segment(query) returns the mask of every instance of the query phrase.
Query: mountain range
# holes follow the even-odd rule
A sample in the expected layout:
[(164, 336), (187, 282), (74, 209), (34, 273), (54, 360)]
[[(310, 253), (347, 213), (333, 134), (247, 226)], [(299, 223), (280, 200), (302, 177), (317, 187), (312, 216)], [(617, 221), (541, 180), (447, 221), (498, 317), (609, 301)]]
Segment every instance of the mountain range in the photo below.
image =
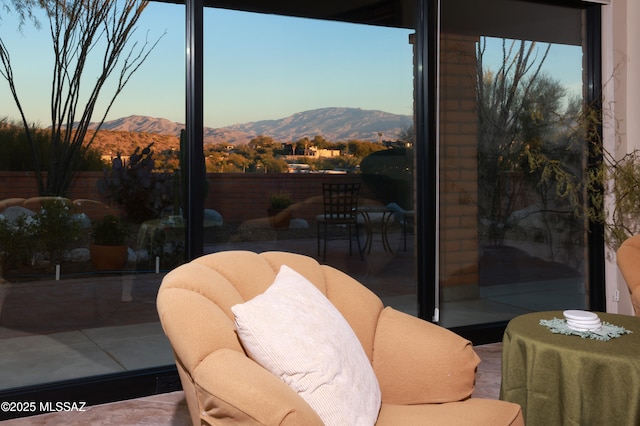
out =
[[(311, 139), (319, 135), (332, 142), (355, 140), (367, 141), (396, 140), (402, 132), (411, 126), (413, 122), (411, 115), (399, 115), (376, 110), (366, 110), (358, 108), (349, 108), (329, 107), (300, 112), (282, 119), (266, 120), (237, 124), (219, 128), (204, 128), (204, 143), (218, 143), (245, 144), (258, 135), (270, 137), (277, 141), (294, 141), (307, 137)], [(178, 137), (185, 125), (161, 118), (133, 115), (131, 116), (104, 122), (101, 128), (105, 130), (125, 132), (140, 132)], [(95, 128), (97, 124), (93, 123), (91, 128)]]

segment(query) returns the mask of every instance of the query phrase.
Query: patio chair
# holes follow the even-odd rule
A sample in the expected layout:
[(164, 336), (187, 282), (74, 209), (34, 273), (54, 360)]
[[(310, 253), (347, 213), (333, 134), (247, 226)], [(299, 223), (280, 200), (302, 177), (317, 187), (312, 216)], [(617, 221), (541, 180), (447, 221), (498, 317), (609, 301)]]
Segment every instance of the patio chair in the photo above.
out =
[(472, 397), (479, 358), (468, 341), (444, 328), (388, 307), (370, 290), (343, 272), (304, 255), (281, 252), (224, 251), (199, 257), (169, 272), (164, 278), (157, 297), (157, 306), (162, 326), (173, 348), (176, 364), (193, 424), (308, 425), (458, 425), (491, 426), (524, 425), (520, 405), (503, 401)]
[[(317, 236), (318, 256), (320, 256), (320, 239), (324, 240), (322, 255), (323, 261), (326, 260), (327, 242), (330, 239), (344, 239), (345, 236), (334, 230), (342, 231), (346, 228), (349, 242), (349, 254), (352, 255), (352, 240), (355, 235), (360, 256), (363, 260), (362, 249), (360, 243), (359, 237), (358, 210), (357, 212), (360, 183), (323, 183), (323, 214), (317, 216)], [(333, 237), (329, 235), (330, 227), (334, 229)]]
[(401, 225), (402, 229), (404, 250), (406, 253), (407, 249), (407, 235), (413, 231), (415, 214), (415, 210), (406, 210), (404, 209), (396, 203), (389, 203), (386, 207), (393, 212), (394, 220)]

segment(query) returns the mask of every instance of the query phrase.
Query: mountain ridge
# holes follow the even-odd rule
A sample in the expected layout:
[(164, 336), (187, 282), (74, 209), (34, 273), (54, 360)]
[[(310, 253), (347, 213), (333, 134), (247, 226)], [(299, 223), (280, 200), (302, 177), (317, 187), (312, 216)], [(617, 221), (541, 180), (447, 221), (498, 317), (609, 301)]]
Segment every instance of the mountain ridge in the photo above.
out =
[[(412, 124), (412, 116), (389, 113), (378, 110), (367, 110), (358, 108), (336, 107), (328, 107), (299, 112), (283, 118), (242, 123), (216, 128), (203, 128), (204, 144), (215, 143), (245, 144), (258, 135), (267, 136), (282, 142), (291, 142), (307, 137), (311, 139), (319, 135), (332, 142), (353, 140), (376, 141), (381, 139), (394, 140)], [(123, 132), (137, 132), (173, 136), (178, 136), (185, 125), (162, 118), (137, 115), (132, 115), (104, 122), (100, 129)], [(95, 129), (98, 123), (90, 123), (90, 129)]]

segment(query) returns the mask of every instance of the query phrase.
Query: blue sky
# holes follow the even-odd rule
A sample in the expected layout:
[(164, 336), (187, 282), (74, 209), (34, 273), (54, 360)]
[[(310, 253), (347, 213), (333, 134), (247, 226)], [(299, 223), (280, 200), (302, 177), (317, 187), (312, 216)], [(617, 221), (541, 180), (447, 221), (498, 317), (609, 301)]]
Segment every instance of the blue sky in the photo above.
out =
[[(408, 115), (412, 113), (412, 48), (408, 41), (409, 30), (387, 28), (238, 12), (207, 8), (204, 15), (205, 35), (205, 97), (204, 126), (217, 127), (251, 121), (282, 118), (304, 110), (327, 107), (355, 107)], [(139, 23), (135, 38), (155, 40), (166, 31), (156, 48), (116, 101), (107, 120), (133, 115), (146, 115), (184, 123), (185, 50), (184, 9), (181, 5), (151, 2)], [(18, 90), (29, 121), (49, 125), (50, 72), (52, 60), (50, 35), (45, 21), (42, 29), (36, 30), (27, 24), (22, 34), (18, 33), (16, 21), (4, 13), (0, 26), (0, 34), (9, 50), (18, 83)], [(559, 61), (566, 60), (579, 63), (579, 48), (572, 48), (573, 56), (564, 52), (548, 63), (551, 71), (567, 79), (566, 84), (579, 84), (580, 72), (567, 73)], [(5, 81), (0, 79), (0, 117), (18, 118), (18, 114)], [(554, 71), (553, 66), (562, 67), (563, 72)], [(101, 118), (96, 112), (92, 120)]]
[[(214, 127), (257, 120), (282, 118), (304, 110), (333, 106), (377, 109), (400, 114), (412, 114), (412, 59), (407, 30), (393, 29), (218, 10), (207, 10), (205, 14), (205, 126)], [(138, 25), (137, 37), (142, 39), (148, 30), (152, 41), (167, 31), (155, 50), (126, 88), (110, 112), (108, 120), (134, 114), (165, 118), (184, 123), (184, 44), (184, 8), (178, 5), (150, 3)], [(50, 92), (51, 42), (47, 26), (37, 31), (26, 25), (23, 36), (17, 33), (16, 24), (5, 16), (0, 24), (0, 33), (12, 55), (14, 73), (20, 77), (18, 90), (30, 121), (49, 123), (48, 97)], [(0, 116), (18, 117), (5, 81), (0, 79)]]

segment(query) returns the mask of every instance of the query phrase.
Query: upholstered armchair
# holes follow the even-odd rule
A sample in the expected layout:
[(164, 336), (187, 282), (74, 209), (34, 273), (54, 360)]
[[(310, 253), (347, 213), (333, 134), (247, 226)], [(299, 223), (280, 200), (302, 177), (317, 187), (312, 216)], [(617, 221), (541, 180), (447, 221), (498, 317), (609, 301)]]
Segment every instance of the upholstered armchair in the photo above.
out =
[(629, 238), (622, 243), (616, 252), (617, 263), (619, 267), (623, 277), (627, 284), (636, 316), (640, 316), (640, 235), (636, 235)]
[[(352, 424), (403, 425), (472, 425), (477, 426), (524, 425), (520, 406), (497, 400), (471, 398), (479, 359), (470, 342), (444, 328), (384, 306), (376, 295), (352, 278), (337, 269), (319, 263), (313, 258), (292, 253), (228, 251), (203, 256), (178, 267), (166, 275), (157, 295), (157, 306), (162, 325), (175, 353), (175, 359), (193, 424), (318, 425), (331, 423), (284, 379), (254, 360), (255, 347), (247, 347), (241, 308), (263, 300), (263, 307), (270, 308), (274, 288), (284, 270), (291, 270), (309, 283), (310, 291), (317, 292), (348, 326), (363, 358), (349, 356), (347, 360), (362, 359), (363, 368), (372, 372), (376, 383), (368, 388), (359, 387), (355, 381), (327, 396), (344, 395), (378, 401), (372, 422), (357, 421)], [(313, 347), (314, 335), (297, 336), (306, 318), (312, 315), (305, 312), (292, 320), (276, 308), (275, 313), (258, 315), (256, 319), (277, 322), (280, 317), (294, 338), (300, 336), (300, 346)], [(290, 282), (283, 295), (297, 302), (296, 283)], [(293, 379), (304, 379), (316, 373), (298, 374)], [(288, 356), (293, 360), (298, 356), (294, 348)], [(329, 380), (339, 380), (337, 371)], [(332, 343), (324, 341), (328, 352)]]

